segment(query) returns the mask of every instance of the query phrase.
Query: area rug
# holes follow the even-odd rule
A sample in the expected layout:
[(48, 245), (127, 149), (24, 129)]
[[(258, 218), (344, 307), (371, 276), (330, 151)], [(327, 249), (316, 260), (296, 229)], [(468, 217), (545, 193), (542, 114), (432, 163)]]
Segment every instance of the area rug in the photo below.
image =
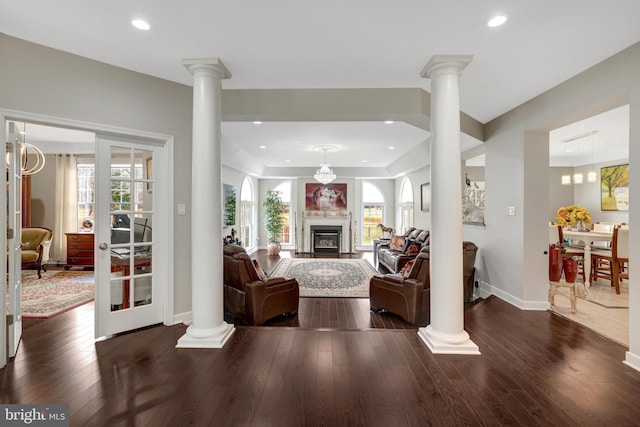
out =
[(29, 273), (23, 275), (22, 282), (22, 316), (30, 318), (47, 318), (57, 315), (91, 301), (94, 299), (94, 279), (93, 272), (73, 271), (50, 271), (42, 273), (42, 278), (38, 279), (37, 275)]
[(600, 279), (592, 283), (589, 289), (589, 296), (584, 298), (602, 306), (610, 308), (629, 308), (629, 285), (628, 280), (623, 280), (620, 284), (620, 294), (616, 294), (615, 287), (610, 286), (610, 281)]
[(301, 297), (354, 297), (363, 298), (369, 296), (369, 279), (378, 272), (366, 260), (360, 259), (284, 259), (272, 273), (271, 277), (283, 276), (296, 278), (299, 283)]

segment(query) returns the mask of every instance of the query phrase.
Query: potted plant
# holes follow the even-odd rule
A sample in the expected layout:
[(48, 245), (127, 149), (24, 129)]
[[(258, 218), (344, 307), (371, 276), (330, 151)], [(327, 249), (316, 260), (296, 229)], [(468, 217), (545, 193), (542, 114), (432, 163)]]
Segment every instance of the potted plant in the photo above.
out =
[(283, 204), (280, 191), (271, 190), (267, 190), (266, 197), (263, 203), (265, 210), (265, 227), (267, 232), (269, 243), (267, 247), (269, 255), (277, 255), (280, 251), (280, 244), (279, 239), (281, 235), (284, 223), (282, 216), (284, 212), (284, 204)]

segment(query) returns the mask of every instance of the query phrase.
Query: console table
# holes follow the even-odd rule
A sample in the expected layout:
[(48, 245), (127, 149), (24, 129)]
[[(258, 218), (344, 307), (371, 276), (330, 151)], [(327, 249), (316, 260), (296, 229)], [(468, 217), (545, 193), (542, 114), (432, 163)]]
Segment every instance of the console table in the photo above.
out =
[(375, 268), (379, 267), (378, 266), (378, 257), (377, 253), (378, 251), (378, 247), (384, 244), (388, 244), (390, 241), (390, 239), (374, 239), (373, 242), (373, 263)]
[(94, 267), (94, 233), (65, 233), (67, 246), (66, 253), (66, 264), (63, 269), (67, 270), (73, 267)]

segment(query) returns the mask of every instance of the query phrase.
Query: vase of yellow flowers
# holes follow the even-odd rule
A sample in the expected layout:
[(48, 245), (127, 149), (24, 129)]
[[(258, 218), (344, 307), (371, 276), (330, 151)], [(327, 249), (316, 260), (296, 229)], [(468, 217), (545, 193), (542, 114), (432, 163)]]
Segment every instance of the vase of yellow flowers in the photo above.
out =
[(566, 206), (560, 207), (557, 212), (556, 219), (557, 224), (566, 227), (576, 228), (581, 231), (587, 230), (588, 226), (591, 222), (591, 217), (588, 210), (582, 207), (575, 205)]

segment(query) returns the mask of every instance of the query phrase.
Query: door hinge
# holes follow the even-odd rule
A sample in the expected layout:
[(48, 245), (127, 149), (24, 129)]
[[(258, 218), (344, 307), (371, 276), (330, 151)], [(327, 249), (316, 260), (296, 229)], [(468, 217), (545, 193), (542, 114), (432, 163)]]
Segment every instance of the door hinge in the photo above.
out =
[(14, 230), (10, 228), (7, 228), (6, 232), (6, 238), (9, 239), (13, 239), (14, 237)]
[(14, 323), (14, 318), (13, 314), (8, 314), (6, 317), (6, 321), (8, 327)]

